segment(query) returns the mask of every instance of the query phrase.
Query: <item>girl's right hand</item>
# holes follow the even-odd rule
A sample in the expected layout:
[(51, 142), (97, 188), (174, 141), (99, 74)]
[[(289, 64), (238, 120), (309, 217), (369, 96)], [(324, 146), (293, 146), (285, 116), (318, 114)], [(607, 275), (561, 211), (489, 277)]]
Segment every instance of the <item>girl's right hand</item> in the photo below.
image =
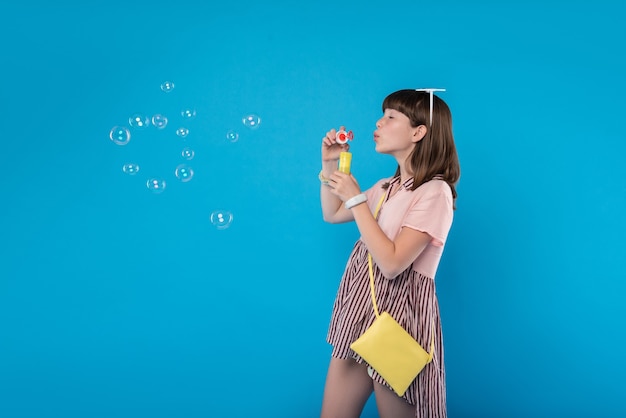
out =
[[(343, 151), (348, 151), (349, 147), (348, 143), (342, 144), (336, 143), (336, 137), (337, 131), (333, 128), (329, 131), (328, 131), (322, 141), (322, 162), (334, 161), (339, 160), (340, 154)], [(345, 130), (345, 126), (341, 126), (339, 130)]]

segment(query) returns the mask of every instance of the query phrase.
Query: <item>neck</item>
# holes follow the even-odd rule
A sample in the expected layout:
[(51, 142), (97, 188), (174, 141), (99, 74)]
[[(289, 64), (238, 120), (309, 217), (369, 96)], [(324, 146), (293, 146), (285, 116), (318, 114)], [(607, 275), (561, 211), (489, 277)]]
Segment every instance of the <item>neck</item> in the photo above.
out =
[(401, 155), (399, 154), (395, 155), (398, 165), (400, 173), (401, 184), (402, 184), (409, 179), (413, 177), (413, 173), (407, 169), (407, 161), (410, 156), (410, 152), (406, 152)]
[(403, 184), (409, 179), (413, 177), (413, 173), (410, 172), (404, 168), (404, 164), (403, 164), (399, 166), (400, 168), (400, 178), (401, 184)]

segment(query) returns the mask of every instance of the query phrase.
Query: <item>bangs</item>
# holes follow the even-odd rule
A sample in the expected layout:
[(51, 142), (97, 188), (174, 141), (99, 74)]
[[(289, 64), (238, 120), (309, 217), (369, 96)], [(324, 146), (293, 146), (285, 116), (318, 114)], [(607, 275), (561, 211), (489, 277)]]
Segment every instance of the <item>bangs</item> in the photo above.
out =
[(393, 92), (384, 99), (382, 106), (383, 113), (387, 109), (392, 109), (400, 112), (407, 116), (411, 122), (412, 126), (416, 127), (423, 124), (427, 124), (429, 108), (428, 109), (429, 95), (426, 93), (408, 89)]

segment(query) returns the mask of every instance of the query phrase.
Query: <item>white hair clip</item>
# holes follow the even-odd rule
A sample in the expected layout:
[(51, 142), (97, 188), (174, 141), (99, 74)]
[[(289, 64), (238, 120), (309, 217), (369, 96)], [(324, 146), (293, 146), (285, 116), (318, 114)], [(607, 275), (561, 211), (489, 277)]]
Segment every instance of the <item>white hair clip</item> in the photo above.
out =
[(432, 127), (433, 107), (433, 92), (438, 91), (446, 91), (446, 89), (432, 88), (424, 88), (422, 89), (415, 89), (415, 91), (426, 92), (430, 93), (430, 124)]

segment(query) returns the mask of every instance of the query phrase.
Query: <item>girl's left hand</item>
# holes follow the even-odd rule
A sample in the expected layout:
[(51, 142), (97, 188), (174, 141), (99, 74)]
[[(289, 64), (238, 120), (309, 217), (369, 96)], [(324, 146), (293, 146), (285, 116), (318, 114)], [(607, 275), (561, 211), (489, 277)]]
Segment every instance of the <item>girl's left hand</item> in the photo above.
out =
[(349, 199), (361, 193), (361, 190), (355, 178), (351, 174), (347, 174), (340, 171), (336, 171), (329, 177), (329, 184), (332, 193), (338, 197), (344, 202)]

